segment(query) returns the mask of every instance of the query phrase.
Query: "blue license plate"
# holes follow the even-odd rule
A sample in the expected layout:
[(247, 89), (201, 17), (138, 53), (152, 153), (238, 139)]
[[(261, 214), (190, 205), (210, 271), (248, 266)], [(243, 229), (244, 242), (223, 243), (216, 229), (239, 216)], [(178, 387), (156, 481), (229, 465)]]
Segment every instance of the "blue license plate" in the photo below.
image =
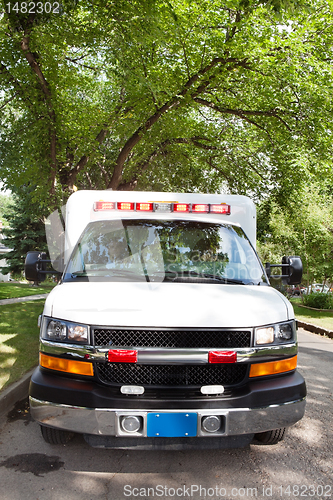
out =
[(193, 437), (197, 435), (197, 413), (147, 413), (147, 437)]

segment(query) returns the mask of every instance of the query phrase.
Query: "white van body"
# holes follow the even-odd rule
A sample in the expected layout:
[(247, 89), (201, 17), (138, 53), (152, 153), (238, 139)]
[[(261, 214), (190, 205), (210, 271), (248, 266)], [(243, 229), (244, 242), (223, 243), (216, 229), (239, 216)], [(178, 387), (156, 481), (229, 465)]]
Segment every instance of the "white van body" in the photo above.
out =
[[(304, 381), (296, 370), (297, 339), (293, 308), (287, 299), (270, 285), (264, 270), (255, 252), (256, 238), (256, 211), (252, 201), (244, 196), (214, 194), (105, 191), (78, 191), (69, 198), (65, 213), (66, 227), (63, 252), (66, 269), (60, 282), (47, 297), (41, 323), (41, 364), (32, 378), (30, 393), (31, 414), (50, 434), (52, 430), (82, 432), (90, 444), (96, 446), (150, 448), (216, 447), (244, 445), (251, 441), (254, 435), (261, 437), (291, 425), (303, 417), (306, 391)], [(144, 227), (168, 227), (168, 239), (172, 238), (173, 227), (192, 227), (191, 234), (199, 234), (201, 226), (210, 228), (210, 241), (215, 241), (219, 226), (225, 231), (219, 243), (225, 245), (229, 232), (244, 240), (256, 263), (256, 277), (235, 281), (230, 253), (224, 252), (224, 270), (232, 269), (224, 282), (220, 276), (193, 274), (191, 270), (167, 279), (162, 257), (148, 245), (138, 250), (137, 265), (143, 264), (142, 276), (132, 280), (125, 275), (115, 279), (98, 275), (97, 264), (83, 264), (80, 272), (73, 271), (78, 262), (97, 251), (97, 247), (85, 242), (85, 235), (99, 227), (104, 229), (115, 224), (127, 228), (126, 239), (141, 222)], [(221, 331), (224, 336), (247, 332), (248, 344), (239, 346), (231, 341), (232, 348), (205, 344), (208, 340), (196, 341), (195, 346), (149, 344), (149, 335), (187, 334), (189, 339), (192, 332), (209, 335)], [(176, 370), (199, 370), (192, 381), (173, 388), (173, 382), (159, 383), (139, 374), (144, 370), (156, 370), (156, 378), (164, 366), (168, 371), (173, 365)], [(222, 362), (223, 370), (244, 369), (244, 379), (225, 383), (209, 382), (209, 373), (200, 383), (200, 370)], [(133, 345), (113, 345), (112, 336), (121, 331), (135, 336), (143, 331), (146, 339), (141, 346), (133, 339)], [(67, 370), (66, 366), (78, 361), (93, 368), (90, 375)], [(175, 424), (176, 415), (192, 417), (191, 431), (182, 433), (185, 423)], [(124, 382), (103, 379), (122, 369), (129, 371)], [(78, 332), (84, 329), (86, 338), (70, 341), (70, 328)], [(156, 433), (152, 418), (164, 415), (165, 421)], [(107, 332), (102, 346), (96, 343), (96, 331)], [(131, 259), (136, 257), (133, 241), (126, 241)], [(177, 247), (183, 255), (188, 253), (187, 242)], [(132, 372), (139, 373), (133, 383), (128, 381)], [(201, 263), (213, 265), (206, 254)], [(154, 244), (158, 251), (162, 248), (155, 238)], [(108, 254), (98, 246), (99, 256)], [(239, 269), (246, 268), (240, 256)], [(178, 229), (176, 243), (183, 233)], [(125, 362), (116, 357), (125, 354)], [(179, 376), (172, 374), (171, 381)]]

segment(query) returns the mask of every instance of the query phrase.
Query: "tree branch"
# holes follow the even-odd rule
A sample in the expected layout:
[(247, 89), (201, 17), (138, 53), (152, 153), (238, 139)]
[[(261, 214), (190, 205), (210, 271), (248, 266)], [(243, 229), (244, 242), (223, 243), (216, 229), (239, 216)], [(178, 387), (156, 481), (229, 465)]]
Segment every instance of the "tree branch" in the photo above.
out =
[(165, 114), (171, 110), (175, 109), (181, 105), (185, 97), (189, 94), (192, 98), (203, 92), (216, 77), (216, 74), (211, 75), (203, 81), (199, 87), (195, 88), (194, 87), (197, 82), (214, 68), (220, 66), (225, 66), (232, 63), (238, 66), (246, 67), (246, 60), (240, 60), (233, 58), (224, 58), (216, 57), (207, 66), (200, 70), (187, 80), (182, 90), (173, 97), (162, 106), (139, 127), (126, 142), (119, 154), (114, 167), (114, 171), (110, 182), (108, 186), (109, 189), (117, 189), (121, 181), (122, 173), (124, 166), (129, 154), (151, 127)]
[(54, 194), (57, 167), (56, 148), (56, 117), (52, 102), (52, 96), (47, 82), (39, 65), (36, 60), (35, 55), (30, 51), (29, 44), (29, 37), (26, 32), (21, 41), (21, 48), (25, 57), (27, 60), (32, 70), (35, 74), (39, 83), (40, 88), (44, 97), (44, 101), (47, 107), (50, 121), (49, 133), (50, 135), (50, 144), (51, 176), (51, 194)]

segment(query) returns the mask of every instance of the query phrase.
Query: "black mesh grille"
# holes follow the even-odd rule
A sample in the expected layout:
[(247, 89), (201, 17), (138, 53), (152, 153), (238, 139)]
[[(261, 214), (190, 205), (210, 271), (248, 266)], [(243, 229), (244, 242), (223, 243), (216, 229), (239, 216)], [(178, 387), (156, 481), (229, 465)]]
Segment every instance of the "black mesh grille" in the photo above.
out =
[(127, 384), (151, 386), (181, 386), (224, 385), (235, 385), (240, 383), (245, 377), (247, 373), (247, 365), (243, 364), (193, 365), (145, 365), (126, 363), (97, 363), (97, 372), (101, 381), (108, 384)]
[(251, 346), (251, 331), (203, 330), (177, 330), (131, 329), (125, 330), (123, 329), (93, 328), (95, 346), (106, 346), (110, 345), (123, 348), (134, 347), (153, 347), (176, 348), (242, 348)]

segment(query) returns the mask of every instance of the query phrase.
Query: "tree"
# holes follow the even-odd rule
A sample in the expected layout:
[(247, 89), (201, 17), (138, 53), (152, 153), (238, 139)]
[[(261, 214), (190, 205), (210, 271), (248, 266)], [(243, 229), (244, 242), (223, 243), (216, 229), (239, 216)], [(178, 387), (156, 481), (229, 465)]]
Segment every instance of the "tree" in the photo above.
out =
[(31, 189), (23, 188), (14, 192), (12, 205), (8, 206), (2, 215), (8, 221), (8, 226), (2, 231), (6, 239), (6, 247), (13, 249), (6, 254), (6, 267), (0, 268), (3, 274), (11, 273), (13, 275), (22, 275), (25, 259), (27, 252), (34, 250), (47, 251), (47, 248), (44, 225), (44, 217), (37, 203), (32, 201)]
[[(3, 218), (3, 216), (4, 212), (8, 211), (9, 207), (10, 206), (12, 202), (12, 198), (10, 194), (1, 194), (0, 192), (0, 224), (1, 222), (3, 226), (7, 223), (6, 222)], [(1, 230), (1, 224), (0, 225), (0, 232)]]
[(303, 262), (303, 282), (310, 286), (314, 281), (333, 283), (333, 203), (329, 185), (313, 181), (311, 185), (304, 185), (297, 198), (289, 200), (289, 206), (282, 207), (272, 199), (268, 200), (261, 204), (258, 211), (259, 219), (258, 229), (259, 253), (264, 261), (279, 261), (282, 255), (300, 255)]
[(331, 146), (327, 138), (331, 130), (330, 89), (327, 83), (331, 76), (332, 11), (323, 0), (315, 1), (306, 8), (302, 3), (231, 0), (222, 4), (217, 0), (184, 1), (180, 0), (151, 2), (147, 0), (105, 2), (82, 0), (75, 5), (67, 1), (59, 14), (29, 14), (6, 11), (0, 22), (1, 59), (0, 70), (1, 86), (5, 90), (0, 105), (3, 111), (0, 151), (0, 175), (9, 187), (30, 182), (36, 186), (36, 196), (47, 204), (58, 198), (65, 197), (75, 188), (149, 189), (214, 191), (223, 189), (259, 198), (275, 189), (292, 189), (300, 183), (300, 172), (293, 163), (297, 152), (306, 150), (316, 161), (317, 169), (329, 155)]

